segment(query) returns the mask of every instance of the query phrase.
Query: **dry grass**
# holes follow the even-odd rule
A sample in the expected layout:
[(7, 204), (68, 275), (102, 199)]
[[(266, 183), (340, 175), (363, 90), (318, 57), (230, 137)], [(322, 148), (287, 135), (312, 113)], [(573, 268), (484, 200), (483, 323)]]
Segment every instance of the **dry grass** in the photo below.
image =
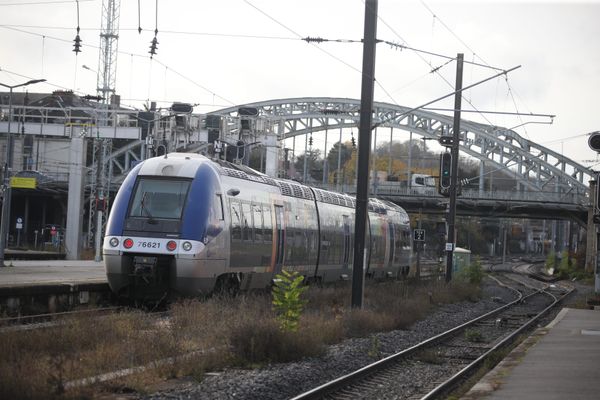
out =
[(78, 398), (92, 396), (92, 388), (82, 387), (65, 390), (66, 383), (122, 369), (151, 365), (155, 368), (96, 385), (96, 389), (114, 392), (143, 391), (149, 383), (158, 379), (186, 375), (201, 379), (205, 371), (214, 370), (233, 365), (258, 365), (269, 362), (283, 362), (323, 354), (326, 345), (338, 342), (347, 337), (365, 336), (371, 333), (406, 328), (432, 311), (436, 304), (472, 299), (478, 296), (477, 289), (469, 285), (436, 283), (425, 286), (410, 286), (401, 281), (366, 285), (363, 310), (350, 310), (351, 291), (349, 285), (333, 288), (311, 287), (304, 296), (309, 301), (302, 316), (298, 333), (283, 332), (279, 329), (271, 307), (270, 296), (249, 294), (233, 298), (213, 298), (202, 301), (182, 301), (171, 306), (171, 318), (158, 320), (150, 314), (134, 311), (97, 318), (81, 316), (70, 319), (65, 324), (52, 328), (0, 334), (0, 398), (46, 399), (51, 398)]

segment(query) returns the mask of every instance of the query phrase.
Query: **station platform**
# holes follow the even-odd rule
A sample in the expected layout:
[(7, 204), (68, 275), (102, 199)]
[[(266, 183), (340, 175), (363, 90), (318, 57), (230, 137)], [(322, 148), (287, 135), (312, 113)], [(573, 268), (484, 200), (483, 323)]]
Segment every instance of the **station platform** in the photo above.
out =
[(600, 310), (588, 310), (564, 308), (548, 326), (537, 330), (514, 350), (467, 393), (460, 399), (467, 400), (502, 400), (525, 399), (529, 400), (578, 399), (600, 399)]
[(111, 295), (106, 277), (103, 262), (84, 260), (5, 260), (6, 267), (0, 267), (0, 314), (10, 315), (37, 312), (52, 312), (65, 310), (83, 304), (92, 303)]
[(103, 262), (99, 262), (87, 260), (26, 260), (22, 261), (12, 260), (6, 260), (7, 267), (0, 267), (0, 292), (4, 288), (56, 284), (107, 283)]

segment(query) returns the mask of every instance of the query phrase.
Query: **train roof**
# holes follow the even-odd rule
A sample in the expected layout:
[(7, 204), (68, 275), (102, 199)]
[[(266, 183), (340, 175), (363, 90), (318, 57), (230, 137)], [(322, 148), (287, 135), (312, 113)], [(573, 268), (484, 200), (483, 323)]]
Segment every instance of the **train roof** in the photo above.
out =
[[(154, 166), (153, 170), (164, 165), (159, 159), (169, 159), (177, 164), (185, 163), (185, 160), (194, 160), (198, 162), (204, 162), (208, 161), (212, 163), (222, 175), (228, 176), (243, 180), (266, 184), (272, 186), (278, 187), (283, 196), (299, 198), (356, 209), (356, 198), (349, 195), (309, 186), (303, 184), (295, 181), (278, 178), (272, 178), (247, 166), (235, 164), (224, 160), (217, 159), (213, 159), (194, 153), (169, 153), (165, 156), (157, 157), (145, 161), (151, 160)], [(399, 206), (387, 201), (383, 201), (375, 198), (369, 198), (368, 211), (382, 214), (386, 214), (388, 210), (393, 210), (397, 211), (402, 210)], [(185, 175), (189, 175), (191, 171), (186, 168)]]

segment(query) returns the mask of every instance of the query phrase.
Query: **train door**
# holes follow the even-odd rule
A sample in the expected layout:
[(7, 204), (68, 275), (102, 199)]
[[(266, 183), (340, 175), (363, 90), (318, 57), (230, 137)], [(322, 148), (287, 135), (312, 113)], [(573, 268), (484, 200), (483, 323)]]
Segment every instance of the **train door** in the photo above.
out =
[(350, 223), (350, 219), (348, 215), (343, 215), (343, 269), (349, 269), (348, 263), (349, 264), (351, 241)]
[(276, 274), (280, 273), (282, 269), (284, 256), (285, 246), (285, 232), (283, 223), (284, 219), (284, 206), (274, 205), (275, 213), (275, 217), (276, 239), (275, 237), (276, 244), (275, 265), (275, 269), (274, 273)]

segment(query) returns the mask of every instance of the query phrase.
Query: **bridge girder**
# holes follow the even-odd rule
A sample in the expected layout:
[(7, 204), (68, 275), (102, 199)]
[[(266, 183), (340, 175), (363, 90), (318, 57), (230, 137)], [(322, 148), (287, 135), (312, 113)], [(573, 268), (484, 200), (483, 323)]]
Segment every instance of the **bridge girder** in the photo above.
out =
[[(594, 174), (591, 170), (560, 154), (523, 137), (509, 129), (465, 120), (461, 120), (460, 141), (460, 150), (489, 166), (505, 170), (511, 168), (518, 173), (514, 178), (521, 184), (530, 190), (542, 190), (550, 184), (559, 192), (567, 192), (588, 193), (587, 181), (593, 179)], [(314, 98), (280, 99), (244, 104), (243, 107), (252, 107), (258, 110), (257, 118), (264, 118), (270, 123), (281, 139), (332, 129), (358, 127), (360, 100), (344, 98)], [(381, 127), (394, 128), (413, 132), (426, 138), (437, 139), (443, 134), (451, 135), (453, 128), (453, 117), (381, 102), (375, 102), (373, 123)], [(234, 106), (211, 113), (231, 118), (236, 118), (240, 106)]]

